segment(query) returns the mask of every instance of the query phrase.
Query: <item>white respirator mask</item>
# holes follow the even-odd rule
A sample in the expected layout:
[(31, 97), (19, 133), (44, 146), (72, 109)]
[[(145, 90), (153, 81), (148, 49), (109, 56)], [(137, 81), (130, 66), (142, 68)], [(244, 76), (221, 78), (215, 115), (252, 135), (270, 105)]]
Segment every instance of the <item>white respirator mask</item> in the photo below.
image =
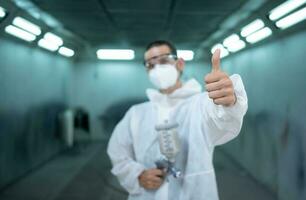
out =
[(175, 65), (171, 64), (156, 64), (153, 69), (149, 71), (149, 78), (152, 84), (159, 89), (167, 89), (175, 85), (179, 76), (178, 70), (177, 70)]

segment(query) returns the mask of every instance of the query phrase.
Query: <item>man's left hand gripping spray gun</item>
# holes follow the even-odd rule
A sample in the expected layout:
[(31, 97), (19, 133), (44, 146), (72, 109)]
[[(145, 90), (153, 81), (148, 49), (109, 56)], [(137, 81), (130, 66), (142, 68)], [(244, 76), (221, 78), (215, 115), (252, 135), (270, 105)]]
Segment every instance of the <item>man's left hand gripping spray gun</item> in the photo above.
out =
[(155, 163), (158, 169), (166, 170), (167, 174), (169, 174), (176, 178), (178, 178), (182, 175), (180, 170), (175, 168), (174, 166), (175, 160), (175, 158), (179, 151), (179, 139), (177, 134), (177, 130), (178, 124), (176, 123), (168, 123), (168, 121), (165, 121), (165, 124), (155, 126), (156, 131), (160, 134), (158, 136), (160, 149), (161, 153), (165, 156), (165, 158), (157, 161)]

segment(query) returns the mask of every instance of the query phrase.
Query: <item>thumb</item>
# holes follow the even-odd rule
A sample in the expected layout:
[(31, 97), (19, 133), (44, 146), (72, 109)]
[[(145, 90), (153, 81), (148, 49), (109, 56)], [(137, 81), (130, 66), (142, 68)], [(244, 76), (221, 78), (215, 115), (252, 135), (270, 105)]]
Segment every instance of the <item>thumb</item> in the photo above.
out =
[(221, 51), (220, 49), (216, 49), (212, 56), (211, 63), (212, 61), (212, 72), (217, 71), (221, 70), (220, 69), (220, 57)]

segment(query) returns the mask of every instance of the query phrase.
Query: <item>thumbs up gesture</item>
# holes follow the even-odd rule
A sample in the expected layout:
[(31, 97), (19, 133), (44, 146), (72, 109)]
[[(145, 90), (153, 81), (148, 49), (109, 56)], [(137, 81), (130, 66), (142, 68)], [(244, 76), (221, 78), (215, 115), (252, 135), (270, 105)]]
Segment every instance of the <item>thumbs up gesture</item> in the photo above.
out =
[(236, 101), (236, 97), (234, 91), (233, 84), (231, 80), (227, 74), (220, 69), (220, 53), (221, 53), (220, 49), (217, 49), (212, 56), (212, 69), (211, 73), (210, 73), (205, 76), (206, 88), (208, 95), (213, 101), (216, 105), (230, 106), (234, 105)]

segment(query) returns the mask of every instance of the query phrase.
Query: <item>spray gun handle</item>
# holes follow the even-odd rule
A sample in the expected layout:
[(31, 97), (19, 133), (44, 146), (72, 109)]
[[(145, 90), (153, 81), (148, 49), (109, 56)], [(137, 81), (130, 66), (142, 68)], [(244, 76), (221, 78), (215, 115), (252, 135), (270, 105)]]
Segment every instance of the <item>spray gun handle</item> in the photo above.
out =
[(168, 172), (169, 165), (168, 161), (164, 159), (161, 160), (157, 160), (155, 163), (157, 168), (161, 170), (167, 169)]
[(155, 162), (156, 165), (158, 169), (164, 170), (166, 169), (167, 174), (171, 174), (174, 178), (178, 178), (182, 176), (182, 174), (180, 170), (176, 169), (170, 161), (163, 159), (161, 160), (159, 160)]

